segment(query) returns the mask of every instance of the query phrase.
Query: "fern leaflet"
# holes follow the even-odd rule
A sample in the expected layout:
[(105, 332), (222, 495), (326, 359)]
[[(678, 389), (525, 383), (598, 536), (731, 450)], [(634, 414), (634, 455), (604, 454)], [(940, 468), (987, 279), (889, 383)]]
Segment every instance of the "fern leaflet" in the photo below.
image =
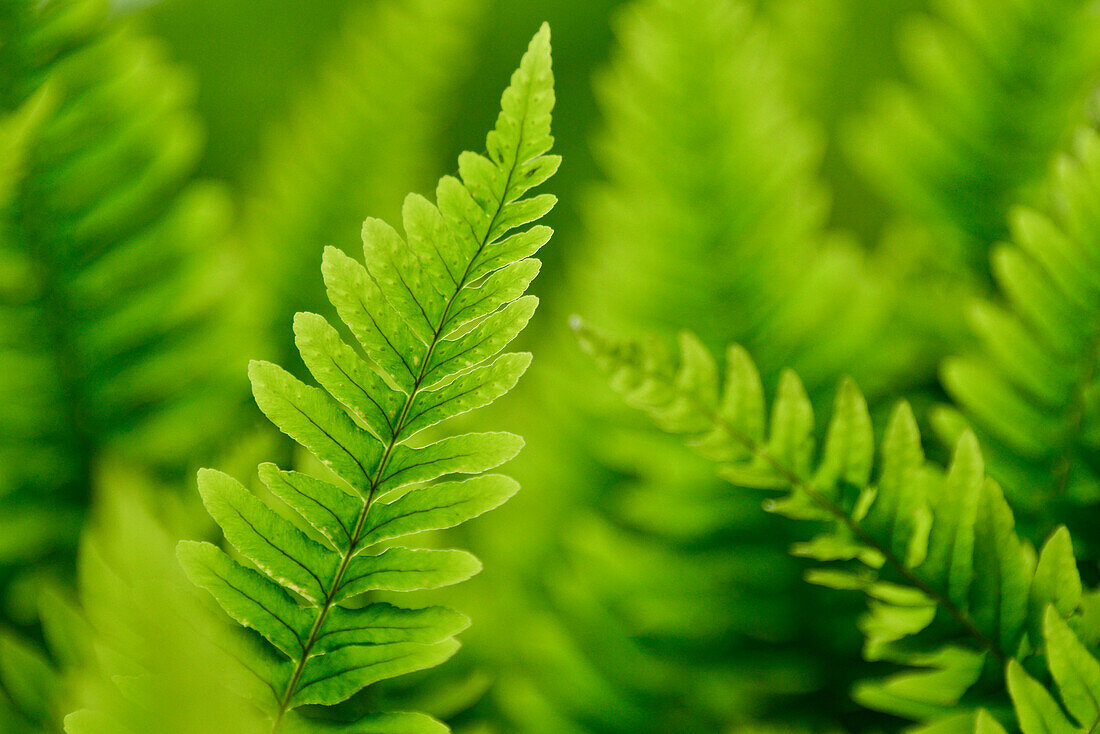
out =
[[(1019, 727), (1023, 734), (1074, 734), (1094, 732), (1100, 729), (1100, 663), (1083, 643), (1078, 634), (1053, 607), (1049, 607), (1044, 617), (1042, 638), (1051, 683), (1045, 684), (1033, 677), (1016, 661), (1009, 662), (1007, 681)], [(982, 734), (997, 734), (1004, 731), (1003, 727), (983, 711), (979, 716), (976, 730)]]
[[(350, 602), (372, 590), (405, 591), (456, 584), (477, 572), (481, 565), (469, 553), (453, 550), (417, 550), (388, 545), (388, 541), (427, 530), (452, 527), (499, 505), (518, 489), (513, 479), (484, 472), (515, 456), (523, 442), (515, 435), (494, 433), (453, 436), (423, 446), (413, 437), (443, 420), (494, 401), (513, 386), (530, 363), (530, 354), (498, 354), (522, 329), (534, 312), (536, 298), (522, 295), (540, 267), (531, 257), (552, 234), (542, 224), (519, 230), (546, 214), (556, 202), (551, 195), (524, 196), (555, 173), (560, 159), (551, 155), (550, 116), (554, 101), (548, 27), (537, 33), (502, 99), (502, 112), (487, 139), (488, 157), (466, 152), (459, 157), (459, 176), (440, 179), (436, 204), (412, 194), (404, 202), (404, 238), (382, 220), (368, 219), (362, 228), (367, 267), (335, 248), (326, 249), (322, 269), (330, 300), (367, 357), (362, 357), (323, 317), (300, 313), (295, 320), (296, 340), (304, 362), (323, 389), (306, 385), (271, 363), (252, 363), (250, 374), (257, 403), (271, 421), (310, 451), (339, 479), (338, 483), (263, 464), (260, 480), (315, 531), (307, 534), (227, 475), (204, 470), (199, 479), (204, 502), (232, 545), (252, 564), (245, 567), (211, 544), (184, 541), (179, 548), (180, 559), (193, 582), (206, 588), (233, 619), (261, 634), (273, 647), (273, 656), (256, 660), (262, 691), (261, 705), (280, 731), (311, 730), (297, 707), (340, 703), (371, 683), (439, 664), (453, 654), (467, 618), (442, 607), (406, 609), (379, 601), (358, 608)], [(354, 732), (368, 727), (435, 731), (430, 719), (414, 714), (377, 714), (355, 724)], [(469, 479), (426, 483), (453, 474), (479, 475)]]

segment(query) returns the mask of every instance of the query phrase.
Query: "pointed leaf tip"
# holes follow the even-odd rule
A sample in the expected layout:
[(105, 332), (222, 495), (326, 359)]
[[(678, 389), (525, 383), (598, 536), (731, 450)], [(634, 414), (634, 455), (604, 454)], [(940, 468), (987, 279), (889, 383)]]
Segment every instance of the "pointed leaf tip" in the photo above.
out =
[(551, 39), (551, 28), (548, 21), (543, 21), (540, 25), (538, 30), (532, 40), (531, 45), (533, 47), (549, 46)]

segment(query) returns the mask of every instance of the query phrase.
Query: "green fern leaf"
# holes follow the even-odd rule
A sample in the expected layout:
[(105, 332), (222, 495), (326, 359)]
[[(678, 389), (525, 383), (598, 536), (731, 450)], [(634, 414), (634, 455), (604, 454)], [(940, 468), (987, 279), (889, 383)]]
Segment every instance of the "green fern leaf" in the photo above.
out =
[[(261, 704), (281, 731), (327, 731), (292, 712), (301, 706), (337, 704), (377, 681), (440, 664), (458, 649), (454, 636), (469, 624), (464, 616), (443, 608), (405, 609), (380, 602), (355, 607), (346, 603), (367, 591), (431, 588), (460, 581), (479, 571), (479, 562), (463, 552), (416, 550), (388, 545), (391, 540), (460, 524), (503, 503), (519, 488), (511, 478), (481, 473), (511, 458), (522, 445), (517, 437), (499, 433), (471, 434), (424, 444), (413, 439), (434, 424), (489, 403), (509, 390), (529, 364), (529, 354), (498, 354), (531, 318), (534, 299), (519, 298), (537, 267), (523, 264), (550, 236), (540, 224), (517, 232), (548, 212), (555, 198), (527, 193), (554, 173), (559, 159), (551, 155), (550, 116), (554, 101), (548, 28), (535, 37), (505, 93), (496, 127), (487, 137), (487, 156), (465, 153), (459, 159), (459, 176), (440, 179), (436, 205), (412, 194), (404, 206), (404, 237), (379, 220), (367, 220), (363, 230), (366, 266), (333, 248), (326, 250), (322, 268), (330, 299), (365, 355), (348, 345), (319, 316), (300, 315), (294, 325), (304, 360), (324, 389), (308, 386), (274, 364), (257, 362), (249, 370), (257, 403), (274, 424), (313, 453), (338, 481), (316, 478), (263, 465), (260, 478), (318, 533), (308, 534), (230, 477), (210, 470), (198, 475), (204, 503), (246, 565), (207, 543), (181, 542), (178, 557), (194, 583), (207, 589), (233, 619), (260, 634), (278, 653), (257, 668), (266, 692)], [(378, 714), (336, 731), (427, 731), (438, 725), (417, 714)], [(425, 483), (452, 474), (473, 474), (471, 479)]]
[[(739, 346), (732, 349), (722, 395), (713, 359), (691, 334), (682, 335), (679, 365), (637, 344), (614, 342), (577, 322), (582, 345), (611, 377), (612, 384), (631, 404), (649, 413), (664, 430), (683, 435), (686, 441), (720, 463), (722, 475), (735, 484), (787, 492), (767, 503), (769, 510), (791, 518), (825, 523), (829, 529), (793, 549), (795, 553), (827, 564), (807, 574), (810, 581), (834, 588), (863, 590), (870, 601), (870, 613), (860, 625), (866, 638), (865, 657), (911, 668), (882, 681), (866, 681), (854, 693), (864, 705), (921, 721), (938, 721), (972, 707), (986, 694), (972, 688), (985, 676), (1003, 672), (1009, 660), (1027, 661), (1044, 639), (1033, 634), (1048, 604), (1059, 604), (1059, 620), (1076, 613), (1080, 584), (1064, 532), (1055, 534), (1041, 552), (1041, 571), (1035, 572), (1027, 549), (1016, 533), (1013, 516), (998, 486), (985, 476), (983, 460), (973, 433), (962, 434), (946, 473), (924, 458), (913, 413), (904, 403), (896, 409), (882, 441), (878, 472), (872, 472), (873, 435), (865, 401), (851, 380), (841, 383), (822, 451), (815, 450), (813, 409), (797, 377), (788, 371), (780, 382), (766, 430), (762, 423), (763, 389), (754, 367)], [(1009, 686), (1019, 676), (1008, 666)], [(1003, 704), (1003, 688), (990, 701)]]

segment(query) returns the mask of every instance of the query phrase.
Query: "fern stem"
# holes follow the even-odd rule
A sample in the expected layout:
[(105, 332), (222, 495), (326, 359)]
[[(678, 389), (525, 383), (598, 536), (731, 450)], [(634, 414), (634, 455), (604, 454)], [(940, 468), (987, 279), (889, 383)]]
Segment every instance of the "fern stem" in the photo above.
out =
[(311, 652), (319, 637), (321, 629), (360, 541), (369, 514), (377, 495), (377, 491), (393, 451), (402, 438), (401, 433), (404, 428), (412, 405), (422, 386), (432, 355), (442, 338), (449, 314), (457, 297), (467, 285), (472, 268), (489, 242), (489, 238), (507, 202), (507, 197), (519, 160), (519, 154), (522, 149), (524, 128), (529, 107), (525, 106), (520, 122), (516, 150), (506, 177), (501, 197), (475, 252), (471, 257), (453, 293), (446, 303), (420, 366), (412, 388), (407, 396), (370, 485), (367, 497), (350, 537), (348, 549), (341, 561), (315, 622), (303, 647), (303, 652), (279, 705), (279, 709), (271, 733), (276, 734), (286, 714)]

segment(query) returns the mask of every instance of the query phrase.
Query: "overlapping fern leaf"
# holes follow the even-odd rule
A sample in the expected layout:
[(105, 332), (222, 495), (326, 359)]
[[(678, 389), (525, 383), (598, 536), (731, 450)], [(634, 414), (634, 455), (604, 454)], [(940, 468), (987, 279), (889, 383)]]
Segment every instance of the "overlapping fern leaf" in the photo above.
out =
[[(1011, 220), (1012, 244), (998, 248), (992, 256), (992, 269), (1002, 297), (998, 302), (980, 301), (969, 311), (978, 346), (972, 353), (944, 362), (943, 383), (979, 436), (990, 460), (991, 472), (1005, 487), (1022, 518), (1040, 534), (1059, 522), (1067, 522), (1084, 545), (1085, 556), (1095, 562), (1100, 551), (1093, 542), (1100, 518), (1092, 507), (1100, 500), (1100, 467), (1095, 458), (1100, 445), (1100, 374), (1100, 210), (1100, 139), (1093, 131), (1079, 134), (1076, 157), (1062, 159), (1049, 189), (1049, 203), (1044, 212), (1020, 208)], [(940, 422), (951, 433), (952, 415), (944, 412)]]
[(506, 476), (482, 473), (515, 456), (523, 441), (504, 433), (465, 434), (426, 443), (421, 433), (441, 421), (492, 402), (511, 389), (530, 363), (530, 354), (497, 354), (520, 332), (535, 311), (536, 299), (522, 295), (540, 267), (532, 256), (551, 236), (545, 225), (526, 226), (548, 212), (556, 200), (550, 195), (526, 195), (553, 174), (560, 160), (551, 154), (550, 118), (554, 100), (548, 27), (534, 37), (504, 96), (496, 127), (487, 138), (487, 156), (467, 153), (459, 157), (459, 176), (440, 179), (436, 204), (414, 194), (404, 200), (404, 237), (379, 219), (368, 219), (363, 228), (366, 266), (333, 247), (326, 249), (322, 268), (330, 300), (355, 339), (352, 347), (322, 316), (298, 314), (294, 329), (301, 356), (321, 388), (305, 385), (275, 364), (254, 362), (249, 370), (257, 403), (271, 421), (315, 455), (333, 474), (320, 478), (263, 464), (261, 482), (303, 521), (297, 525), (227, 475), (206, 470), (198, 477), (204, 503), (244, 562), (207, 543), (182, 542), (178, 555), (192, 581), (208, 590), (231, 617), (269, 642), (248, 656), (258, 681), (255, 701), (279, 731), (438, 731), (441, 725), (419, 714), (375, 713), (342, 728), (313, 721), (297, 709), (341, 703), (377, 681), (440, 664), (456, 651), (455, 635), (469, 624), (462, 614), (440, 607), (406, 609), (364, 594), (436, 588), (464, 580), (479, 571), (479, 561), (464, 551), (405, 548), (388, 542), (416, 533), (455, 526), (504, 502), (519, 486)]
[(1100, 16), (1089, 0), (1029, 0), (1007, 3), (990, 0), (935, 0), (931, 13), (914, 17), (901, 34), (900, 53), (911, 82), (886, 86), (874, 101), (871, 111), (853, 127), (848, 146), (854, 163), (876, 187), (880, 195), (894, 205), (897, 214), (932, 226), (942, 236), (961, 236), (963, 262), (980, 268), (988, 246), (1003, 234), (1006, 210), (1044, 176), (1047, 167), (1085, 116), (1085, 102), (1100, 72)]
[(679, 365), (655, 348), (610, 340), (579, 324), (579, 338), (631, 404), (647, 412), (663, 430), (682, 435), (696, 449), (721, 465), (721, 474), (734, 485), (784, 492), (766, 503), (772, 512), (824, 526), (815, 537), (794, 547), (794, 553), (825, 564), (807, 573), (810, 581), (837, 589), (861, 589), (870, 601), (870, 612), (860, 625), (866, 637), (864, 656), (908, 668), (883, 680), (865, 681), (854, 692), (863, 705), (919, 721), (967, 720), (980, 705), (1000, 712), (1007, 706), (1005, 670), (1010, 683), (1019, 679), (1018, 665), (1036, 665), (1042, 642), (1043, 615), (1052, 604), (1058, 617), (1080, 623), (1081, 584), (1064, 527), (1047, 541), (1036, 565), (1030, 547), (1017, 536), (1013, 516), (998, 485), (986, 475), (975, 435), (963, 433), (946, 472), (925, 459), (914, 415), (904, 402), (894, 411), (878, 450), (864, 397), (851, 381), (842, 381), (821, 449), (816, 448), (814, 411), (797, 376), (789, 372), (782, 377), (768, 418), (763, 388), (754, 364), (740, 346), (729, 349), (724, 385), (713, 357), (692, 335), (682, 336)]
[(187, 182), (201, 139), (193, 114), (187, 108), (190, 87), (179, 71), (165, 62), (163, 50), (96, 0), (13, 0), (0, 6), (0, 110), (9, 114), (48, 85), (53, 101), (23, 153), (22, 175), (8, 193), (0, 267), (0, 523), (5, 529), (0, 547), (1, 576), (8, 578), (23, 561), (38, 560), (38, 570), (49, 570), (52, 560), (68, 564), (97, 463), (110, 452), (158, 469), (182, 472), (189, 462), (213, 451), (226, 434), (246, 393), (233, 358), (242, 339), (229, 337), (238, 308), (247, 305), (247, 292), (236, 284), (232, 257), (218, 246), (229, 209), (221, 188)]
[[(283, 337), (285, 323), (296, 311), (327, 309), (323, 288), (302, 281), (300, 274), (312, 268), (317, 244), (354, 242), (364, 210), (375, 211), (386, 220), (399, 213), (397, 205), (404, 193), (430, 184), (439, 156), (440, 110), (466, 73), (475, 20), (482, 11), (482, 0), (387, 0), (351, 10), (309, 89), (297, 100), (288, 118), (272, 128), (257, 171), (246, 184), (245, 204), (239, 234), (252, 255), (271, 301), (263, 312), (276, 339)], [(288, 339), (278, 354), (293, 353)], [(278, 256), (272, 256), (272, 243), (278, 243)]]

